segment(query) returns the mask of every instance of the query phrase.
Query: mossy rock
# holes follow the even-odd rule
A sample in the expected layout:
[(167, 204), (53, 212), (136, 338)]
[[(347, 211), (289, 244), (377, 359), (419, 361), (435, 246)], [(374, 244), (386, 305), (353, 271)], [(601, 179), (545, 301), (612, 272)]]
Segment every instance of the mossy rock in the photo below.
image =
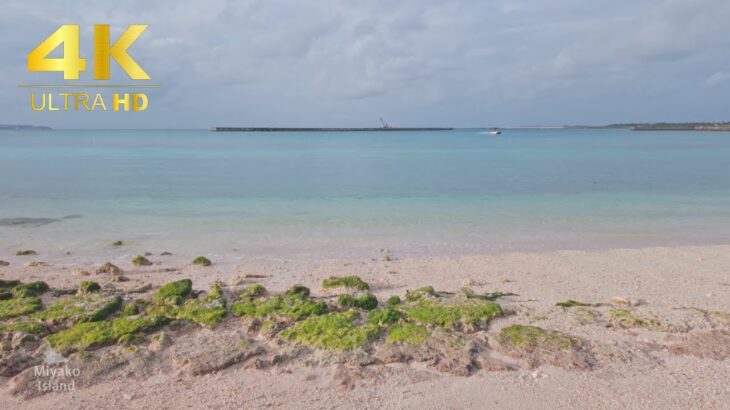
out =
[(72, 327), (47, 337), (48, 344), (55, 350), (65, 354), (104, 346), (116, 343), (125, 343), (136, 339), (140, 336), (155, 330), (168, 322), (168, 319), (160, 316), (140, 316), (138, 317), (122, 317), (117, 319), (106, 321), (79, 323)]
[(114, 242), (110, 245), (117, 247), (124, 245), (122, 244), (124, 243), (120, 240), (118, 240)]
[(245, 297), (252, 298), (265, 296), (268, 293), (266, 288), (259, 284), (254, 284), (245, 288), (239, 292), (240, 297)]
[(429, 336), (429, 331), (424, 327), (410, 323), (402, 322), (390, 328), (388, 335), (386, 338), (386, 342), (391, 343), (402, 343), (417, 346), (423, 344)]
[(331, 277), (323, 281), (322, 287), (326, 289), (331, 288), (345, 288), (359, 290), (368, 290), (370, 289), (369, 285), (365, 282), (358, 276), (346, 276), (344, 277)]
[(517, 324), (502, 329), (498, 335), (498, 339), (501, 344), (513, 346), (527, 352), (535, 352), (539, 350), (567, 350), (577, 344), (578, 340), (563, 333), (552, 330), (546, 330), (539, 327)]
[(16, 256), (30, 256), (37, 255), (37, 252), (33, 250), (20, 250), (16, 252)]
[(37, 312), (43, 308), (40, 298), (34, 296), (29, 297), (17, 297), (12, 299), (0, 301), (0, 319), (4, 319), (13, 318)]
[(375, 325), (384, 326), (392, 325), (397, 322), (401, 319), (402, 315), (400, 311), (392, 307), (386, 307), (384, 308), (376, 309), (371, 311), (368, 315), (368, 323)]
[(340, 295), (338, 299), (338, 304), (343, 307), (355, 307), (366, 310), (371, 310), (377, 308), (378, 302), (376, 296), (370, 293), (368, 293), (357, 297), (350, 295)]
[(107, 262), (101, 266), (96, 270), (96, 274), (105, 274), (103, 273), (112, 274), (121, 274), (122, 270), (118, 267), (109, 262)]
[(523, 360), (529, 368), (534, 368), (544, 364), (549, 364), (568, 369), (591, 369), (596, 363), (596, 359), (593, 355), (589, 346), (582, 339), (570, 336), (559, 331), (543, 329), (539, 327), (517, 324), (503, 328), (495, 338), (496, 342), (495, 348), (506, 355)]
[(46, 282), (40, 281), (34, 281), (36, 282), (23, 283), (16, 286), (12, 290), (15, 297), (27, 297), (38, 296), (48, 291), (50, 288)]
[(290, 295), (297, 295), (305, 297), (309, 297), (310, 295), (310, 290), (308, 287), (298, 284), (289, 288), (285, 293), (285, 294)]
[(652, 330), (661, 330), (666, 328), (667, 326), (655, 319), (640, 317), (635, 315), (630, 311), (623, 309), (615, 309), (606, 313), (611, 322), (619, 327), (628, 328), (643, 327)]
[(81, 282), (80, 282), (77, 294), (82, 295), (97, 292), (101, 290), (101, 286), (96, 282), (92, 281), (83, 281)]
[(388, 297), (387, 304), (390, 306), (396, 306), (401, 304), (401, 300), (399, 296), (395, 295)]
[(164, 285), (153, 294), (152, 298), (155, 303), (163, 303), (167, 300), (171, 299), (180, 302), (189, 295), (192, 289), (192, 281), (189, 279), (184, 279), (177, 281), (168, 283)]
[(18, 280), (1, 280), (0, 278), (0, 288), (4, 289), (13, 288), (21, 284), (22, 283)]
[(212, 264), (211, 260), (205, 257), (201, 256), (195, 258), (192, 262), (193, 265), (202, 266), (209, 266)]
[(34, 317), (51, 324), (68, 323), (72, 324), (76, 323), (100, 321), (105, 319), (120, 309), (122, 305), (122, 298), (119, 296), (115, 296), (104, 294), (89, 294), (87, 295), (71, 296), (60, 300), (56, 302), (43, 311), (35, 314)]
[(378, 326), (367, 324), (359, 326), (352, 322), (360, 316), (357, 312), (347, 311), (348, 312), (332, 313), (320, 316), (313, 316), (295, 324), (281, 332), (281, 336), (285, 339), (319, 349), (344, 351), (357, 349), (372, 340), (378, 333)]
[(424, 300), (412, 306), (405, 307), (403, 310), (409, 319), (413, 320), (419, 323), (443, 327), (452, 327), (458, 324), (463, 324), (471, 326), (482, 324), (488, 324), (494, 317), (501, 316), (503, 313), (501, 306), (493, 302), (478, 300), (467, 301), (460, 303), (446, 303), (434, 301), (428, 301)]
[(245, 316), (259, 319), (274, 318), (297, 320), (305, 318), (314, 315), (320, 315), (326, 313), (327, 309), (327, 305), (322, 302), (317, 302), (306, 296), (296, 293), (289, 293), (289, 294), (273, 296), (265, 298), (253, 298), (243, 299), (232, 304), (231, 309), (232, 313), (237, 316)]
[(438, 295), (432, 286), (426, 286), (410, 291), (406, 291), (406, 300), (410, 302), (415, 302), (423, 299), (429, 297), (435, 298), (439, 296)]
[(145, 256), (139, 255), (132, 259), (132, 264), (137, 267), (142, 266), (148, 266), (152, 265), (152, 262), (148, 260)]

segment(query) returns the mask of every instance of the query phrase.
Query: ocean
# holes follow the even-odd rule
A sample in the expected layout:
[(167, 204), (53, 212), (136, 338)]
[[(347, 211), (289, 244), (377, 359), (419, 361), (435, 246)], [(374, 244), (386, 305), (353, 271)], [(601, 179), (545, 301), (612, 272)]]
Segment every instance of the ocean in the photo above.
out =
[(204, 254), (225, 259), (240, 257), (377, 257), (385, 248), (398, 255), (424, 255), (730, 243), (730, 135), (723, 133), (679, 132), (635, 132), (619, 129), (507, 129), (500, 137), (473, 130), (435, 132), (271, 133), (217, 133), (204, 130), (113, 130), (0, 131), (0, 258), (10, 258), (19, 249), (36, 249), (45, 260), (68, 258), (67, 251), (81, 262), (97, 262), (121, 253), (109, 244), (121, 239), (124, 257), (137, 253), (169, 251), (184, 258)]

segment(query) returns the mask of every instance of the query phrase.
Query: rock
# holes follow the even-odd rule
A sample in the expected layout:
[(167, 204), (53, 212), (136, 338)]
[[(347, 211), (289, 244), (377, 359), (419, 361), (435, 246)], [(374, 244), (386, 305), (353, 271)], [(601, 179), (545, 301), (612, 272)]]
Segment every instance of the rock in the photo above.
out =
[(42, 363), (42, 357), (34, 355), (32, 353), (22, 350), (18, 351), (13, 351), (3, 355), (0, 358), (0, 376), (7, 377), (11, 377), (20, 373), (30, 367)]
[(168, 334), (164, 332), (161, 332), (151, 336), (151, 342), (148, 347), (149, 350), (156, 352), (163, 350), (168, 347), (172, 345), (173, 341)]
[(10, 264), (9, 262), (2, 260), (0, 260), (0, 266), (4, 267), (5, 266), (9, 266)]
[(121, 274), (122, 270), (109, 262), (107, 262), (100, 267), (96, 270), (96, 274)]
[(236, 332), (216, 331), (205, 331), (176, 342), (173, 348), (172, 359), (175, 364), (193, 375), (199, 375), (211, 373), (231, 366), (263, 353), (263, 348), (244, 338)]
[(713, 331), (695, 332), (679, 335), (673, 335), (666, 337), (670, 342), (668, 346), (669, 352), (676, 355), (682, 355), (719, 360), (730, 359), (730, 331), (722, 330), (711, 330)]
[(108, 280), (111, 282), (125, 282), (129, 280), (128, 278), (123, 275), (119, 274), (113, 274), (109, 276)]
[(616, 305), (633, 306), (638, 306), (642, 304), (642, 300), (634, 300), (618, 296), (611, 298), (612, 303)]
[(126, 400), (129, 401), (133, 399), (135, 397), (132, 395), (127, 393), (123, 393), (122, 397)]
[(475, 361), (475, 353), (486, 346), (478, 346), (473, 343), (465, 343), (457, 337), (443, 333), (437, 333), (418, 345), (407, 343), (387, 343), (379, 347), (374, 354), (375, 359), (386, 364), (392, 363), (427, 362), (429, 366), (441, 372), (461, 376), (469, 376), (478, 366)]
[(79, 270), (74, 272), (74, 274), (78, 276), (90, 276), (91, 274), (90, 272), (83, 270)]
[(48, 264), (44, 262), (40, 261), (30, 261), (26, 263), (25, 262), (24, 266), (29, 267), (41, 267), (48, 266)]
[(516, 370), (517, 367), (504, 361), (494, 358), (487, 354), (481, 354), (476, 357), (475, 361), (476, 367), (482, 370), (489, 371), (511, 371)]
[(14, 332), (12, 337), (11, 344), (11, 349), (16, 350), (20, 348), (25, 344), (34, 342), (38, 339), (34, 335), (22, 332)]

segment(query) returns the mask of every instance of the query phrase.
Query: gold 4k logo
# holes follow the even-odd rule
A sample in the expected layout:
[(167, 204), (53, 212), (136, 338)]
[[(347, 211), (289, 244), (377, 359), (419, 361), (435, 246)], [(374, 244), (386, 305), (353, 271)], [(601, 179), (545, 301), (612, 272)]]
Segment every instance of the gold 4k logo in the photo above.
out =
[[(87, 71), (87, 59), (80, 57), (79, 25), (63, 25), (28, 54), (27, 67), (29, 72), (62, 72), (64, 80), (79, 80), (80, 73)], [(150, 80), (150, 77), (144, 70), (127, 52), (149, 26), (145, 25), (130, 25), (115, 42), (111, 43), (109, 25), (94, 25), (93, 80), (110, 80), (110, 64), (112, 59), (121, 67), (132, 80)], [(107, 98), (101, 93), (97, 93), (93, 96), (86, 92), (61, 92), (57, 93), (45, 92), (36, 98), (36, 93), (31, 93), (31, 108), (35, 111), (78, 111), (82, 109), (89, 111), (99, 110), (108, 111)], [(148, 105), (147, 95), (143, 93), (113, 93), (111, 97), (111, 110), (116, 111), (145, 111)], [(20, 87), (35, 88), (122, 88), (158, 87), (154, 85), (145, 86), (129, 84), (125, 85), (114, 85), (76, 84), (74, 85), (25, 85)], [(47, 56), (62, 45), (63, 51), (63, 58), (51, 58)], [(56, 100), (56, 105), (54, 105), (54, 95)]]

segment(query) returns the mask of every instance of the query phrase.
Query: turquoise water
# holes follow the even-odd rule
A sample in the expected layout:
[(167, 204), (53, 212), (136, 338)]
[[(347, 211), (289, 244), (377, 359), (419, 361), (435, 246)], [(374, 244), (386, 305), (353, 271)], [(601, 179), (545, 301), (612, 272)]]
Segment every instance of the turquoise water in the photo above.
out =
[[(730, 243), (730, 135), (723, 133), (667, 132), (641, 133), (622, 130), (508, 130), (499, 138), (468, 129), (449, 132), (368, 133), (215, 133), (203, 130), (0, 132), (0, 221), (0, 256), (12, 253), (18, 248), (44, 248), (52, 256), (71, 251), (88, 259), (107, 251), (109, 242), (119, 239), (131, 244), (129, 252), (167, 250), (206, 253), (360, 255), (386, 248), (403, 253), (438, 253), (719, 243)], [(50, 218), (14, 226), (9, 218)]]

